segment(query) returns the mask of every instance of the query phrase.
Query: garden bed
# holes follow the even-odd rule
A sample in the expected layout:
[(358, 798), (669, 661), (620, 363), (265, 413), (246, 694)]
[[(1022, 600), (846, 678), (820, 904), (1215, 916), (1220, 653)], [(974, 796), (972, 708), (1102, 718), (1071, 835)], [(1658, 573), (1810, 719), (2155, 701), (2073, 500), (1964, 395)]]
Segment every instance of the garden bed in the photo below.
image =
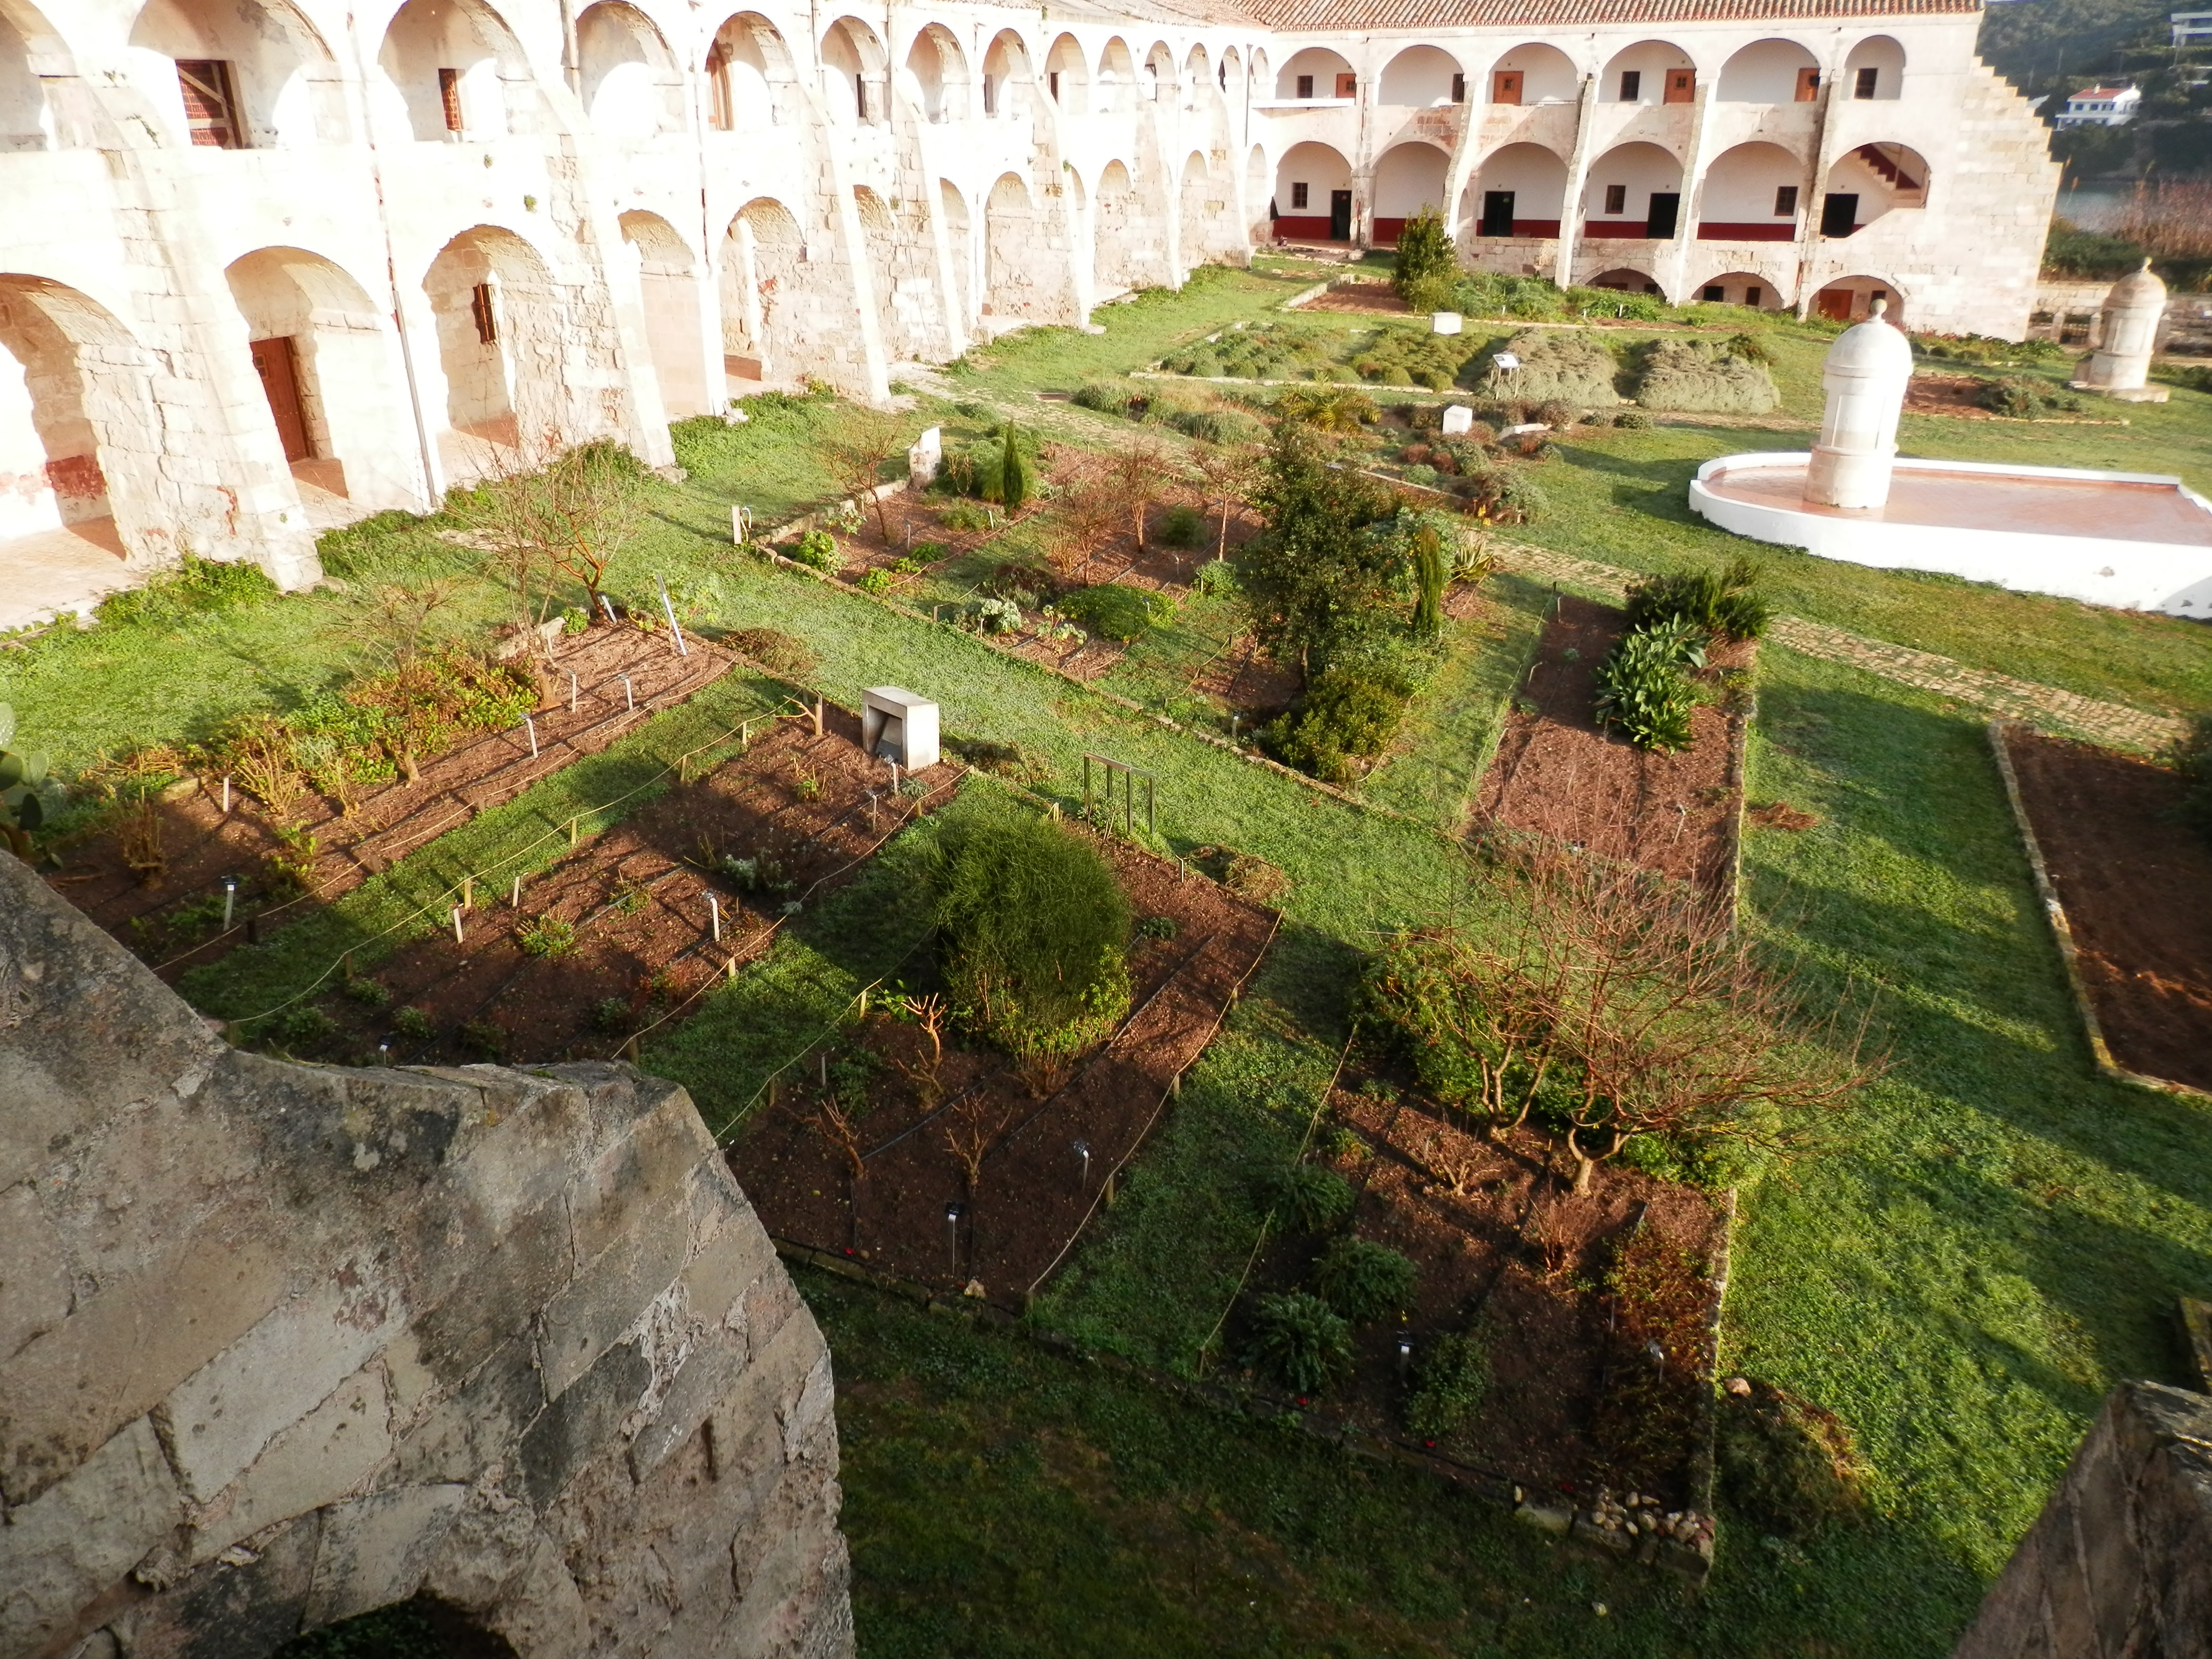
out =
[(2184, 778), (2146, 762), (2075, 742), (2045, 737), (2017, 726), (2002, 726), (1996, 736), (2013, 773), (2029, 845), (2040, 865), (2061, 940), (2070, 939), (2070, 955), (2100, 1060), (2142, 1078), (2212, 1092), (2212, 941), (2204, 930), (2203, 911), (2212, 895), (2212, 847), (2202, 831), (2174, 816), (2188, 786)]
[[(1556, 1143), (1525, 1127), (1499, 1144), (1422, 1102), (1372, 1085), (1333, 1094), (1330, 1119), (1353, 1135), (1333, 1162), (1358, 1194), (1344, 1231), (1410, 1258), (1419, 1274), (1403, 1315), (1355, 1328), (1357, 1361), (1350, 1377), (1323, 1397), (1323, 1410), (1510, 1480), (1571, 1495), (1583, 1510), (1601, 1486), (1658, 1496), (1668, 1512), (1705, 1506), (1704, 1449), (1726, 1221), (1707, 1194), (1619, 1165), (1604, 1166), (1590, 1196), (1572, 1197), (1571, 1178), (1555, 1171)], [(1425, 1361), (1444, 1336), (1472, 1331), (1487, 1354), (1487, 1384), (1465, 1422), (1448, 1432), (1419, 1435), (1407, 1424), (1407, 1404)], [(1252, 1283), (1255, 1294), (1310, 1284), (1322, 1241), (1293, 1234), (1273, 1243)], [(1410, 1364), (1401, 1364), (1400, 1340), (1411, 1341)]]
[[(395, 782), (355, 799), (350, 812), (331, 797), (307, 795), (289, 812), (283, 829), (234, 777), (226, 814), (222, 775), (201, 775), (181, 781), (64, 852), (64, 867), (47, 879), (81, 911), (169, 976), (210, 961), (310, 903), (326, 903), (477, 814), (504, 803), (580, 757), (599, 752), (657, 712), (681, 702), (726, 672), (735, 659), (720, 647), (687, 635), (688, 655), (679, 655), (665, 633), (604, 625), (559, 641), (544, 664), (534, 757), (527, 731), (520, 725), (472, 738), (420, 765), (417, 781)], [(233, 927), (222, 927), (224, 878), (238, 881)], [(148, 866), (147, 836), (159, 850), (159, 869)], [(574, 675), (576, 711), (569, 709), (569, 675)]]
[[(939, 1103), (931, 1111), (911, 1079), (927, 1060), (929, 1042), (919, 1025), (878, 1010), (847, 1032), (846, 1048), (866, 1048), (873, 1057), (867, 1109), (859, 1126), (865, 1176), (854, 1181), (846, 1158), (813, 1120), (838, 1065), (825, 1054), (771, 1095), (730, 1152), (731, 1166), (776, 1238), (863, 1261), (876, 1270), (931, 1285), (961, 1288), (1018, 1311), (1110, 1194), (1113, 1176), (1136, 1151), (1184, 1071), (1206, 1047), (1229, 1004), (1257, 966), (1277, 923), (1273, 913), (1239, 899), (1211, 880), (1109, 836), (1096, 838), (1138, 916), (1170, 918), (1173, 937), (1145, 939), (1130, 952), (1131, 1012), (1115, 1034), (1061, 1078), (1025, 1078), (1004, 1054), (946, 1045), (939, 1075)], [(951, 1140), (979, 1134), (989, 1145), (973, 1193)], [(905, 975), (908, 985), (928, 981), (927, 963)], [(964, 1205), (957, 1224), (947, 1224), (947, 1204)]]
[[(857, 714), (831, 708), (818, 736), (806, 716), (768, 720), (744, 753), (589, 841), (520, 890), (480, 887), (462, 921), (462, 940), (443, 928), (407, 945), (349, 987), (334, 982), (313, 1018), (270, 1033), (295, 1052), (421, 1064), (515, 1058), (534, 1062), (611, 1056), (639, 1032), (678, 1017), (702, 990), (766, 951), (790, 907), (816, 904), (907, 822), (947, 800), (964, 774), (945, 763), (914, 775), (923, 795), (893, 795), (886, 767), (861, 750)], [(775, 872), (747, 884), (722, 862), (727, 857), (774, 862)], [(720, 904), (721, 938), (714, 939), (709, 895)]]
[[(1709, 702), (1695, 710), (1692, 745), (1674, 753), (1650, 752), (1600, 728), (1593, 713), (1595, 674), (1623, 630), (1622, 611), (1563, 594), (1546, 627), (1477, 800), (1476, 822), (1480, 828), (1535, 835), (1722, 891), (1732, 886), (1741, 799), (1742, 715)], [(1715, 671), (1749, 670), (1756, 647), (1735, 644), (1717, 647), (1710, 659)]]

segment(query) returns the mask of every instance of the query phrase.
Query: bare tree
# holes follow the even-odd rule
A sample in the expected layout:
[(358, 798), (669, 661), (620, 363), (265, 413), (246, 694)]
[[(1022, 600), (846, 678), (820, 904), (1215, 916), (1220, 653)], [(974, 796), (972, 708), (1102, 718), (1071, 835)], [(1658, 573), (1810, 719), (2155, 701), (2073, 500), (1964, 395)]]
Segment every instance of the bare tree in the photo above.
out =
[(1244, 502), (1263, 477), (1264, 453), (1253, 446), (1221, 446), (1197, 447), (1190, 459), (1206, 500), (1219, 508), (1217, 558), (1226, 557), (1226, 536), (1232, 506)]
[(592, 612), (598, 614), (607, 570), (622, 547), (635, 535), (647, 509), (649, 483), (643, 466), (628, 450), (608, 440), (563, 450), (557, 435), (550, 432), (520, 450), (500, 453), (493, 472), (471, 490), (456, 495), (452, 509), (466, 526), (469, 539), (515, 595), (519, 618), (526, 625), (544, 619), (557, 577), (567, 576), (585, 586)]
[(939, 1139), (963, 1170), (970, 1201), (980, 1193), (982, 1165), (1012, 1116), (1012, 1104), (997, 1099), (988, 1090), (975, 1087), (946, 1109)]
[(894, 1010), (915, 1022), (930, 1044), (927, 1057), (911, 1063), (901, 1062), (898, 1067), (915, 1089), (919, 1103), (925, 1111), (933, 1109), (942, 1096), (943, 1032), (950, 1014), (943, 996), (933, 994), (920, 997), (903, 996), (896, 1000)]
[(1135, 438), (1113, 453), (1108, 475), (1117, 495), (1133, 516), (1136, 545), (1140, 552), (1146, 548), (1146, 514), (1150, 505), (1158, 499), (1163, 485), (1173, 477), (1175, 468), (1163, 447), (1151, 438)]
[(1066, 538), (1047, 554), (1055, 569), (1064, 575), (1080, 574), (1097, 550), (1109, 540), (1122, 521), (1124, 501), (1119, 483), (1099, 458), (1071, 451), (1054, 456), (1054, 477), (1057, 492), (1053, 514)]
[(895, 415), (871, 409), (856, 408), (847, 410), (832, 436), (819, 451), (838, 487), (862, 507), (873, 507), (881, 538), (886, 549), (891, 545), (884, 498), (877, 493), (885, 463), (905, 451), (904, 422)]

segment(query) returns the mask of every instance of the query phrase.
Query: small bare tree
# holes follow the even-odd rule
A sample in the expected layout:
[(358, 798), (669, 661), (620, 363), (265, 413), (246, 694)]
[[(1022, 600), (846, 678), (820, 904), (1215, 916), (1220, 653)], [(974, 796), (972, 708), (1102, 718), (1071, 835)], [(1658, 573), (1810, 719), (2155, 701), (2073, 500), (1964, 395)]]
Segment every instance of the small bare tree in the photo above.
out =
[(962, 1170), (970, 1201), (979, 1195), (983, 1164), (1013, 1114), (1012, 1104), (996, 1100), (988, 1090), (976, 1087), (947, 1107), (939, 1139)]
[(865, 408), (847, 410), (834, 433), (819, 451), (838, 487), (864, 509), (873, 507), (882, 542), (888, 550), (891, 543), (885, 501), (878, 492), (885, 464), (907, 449), (903, 422), (891, 413)]
[(519, 619), (526, 626), (543, 620), (557, 578), (565, 576), (583, 585), (596, 617), (609, 565), (641, 524), (647, 508), (649, 485), (644, 467), (626, 448), (609, 440), (563, 449), (556, 434), (549, 433), (520, 450), (500, 453), (493, 472), (472, 489), (455, 495), (453, 509), (500, 580), (514, 592)]
[(1164, 449), (1154, 440), (1139, 436), (1115, 452), (1109, 463), (1108, 475), (1117, 496), (1133, 517), (1135, 543), (1140, 553), (1146, 547), (1146, 517), (1148, 507), (1158, 499), (1163, 485), (1172, 478), (1176, 470)]
[(1070, 576), (1080, 575), (1097, 550), (1109, 542), (1122, 521), (1124, 504), (1119, 484), (1098, 459), (1073, 451), (1055, 458), (1054, 475), (1057, 493), (1053, 513), (1065, 538), (1052, 547), (1047, 555), (1057, 573)]
[(1216, 557), (1225, 558), (1227, 531), (1232, 506), (1244, 503), (1263, 477), (1264, 453), (1256, 447), (1245, 446), (1200, 447), (1191, 456), (1191, 465), (1206, 500), (1218, 508), (1219, 519)]
[(920, 1105), (926, 1111), (933, 1109), (943, 1093), (941, 1074), (944, 1055), (943, 1034), (950, 1012), (942, 995), (933, 994), (920, 997), (903, 996), (897, 1000), (895, 1009), (919, 1026), (930, 1046), (927, 1057), (910, 1063), (899, 1062), (899, 1069), (915, 1087)]

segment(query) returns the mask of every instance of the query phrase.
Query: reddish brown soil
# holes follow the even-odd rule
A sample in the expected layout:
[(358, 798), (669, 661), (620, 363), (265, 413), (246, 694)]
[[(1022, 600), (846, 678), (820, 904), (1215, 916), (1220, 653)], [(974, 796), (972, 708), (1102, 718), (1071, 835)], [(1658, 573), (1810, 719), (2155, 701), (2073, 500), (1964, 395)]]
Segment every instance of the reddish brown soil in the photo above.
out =
[(2202, 832), (2172, 817), (2188, 786), (2177, 774), (2109, 751), (2008, 727), (2005, 735), (2031, 824), (2076, 945), (2081, 973), (2113, 1060), (2127, 1069), (2212, 1091), (2212, 938), (2205, 931), (2203, 910), (2212, 896), (2212, 845)]
[[(716, 645), (687, 636), (689, 656), (679, 656), (665, 635), (602, 625), (560, 643), (542, 675), (546, 691), (536, 715), (538, 756), (521, 728), (477, 737), (422, 765), (418, 781), (397, 782), (356, 799), (349, 814), (334, 799), (307, 797), (293, 817), (320, 847), (305, 896), (270, 880), (263, 860), (281, 848), (266, 813), (234, 780), (229, 815), (222, 811), (222, 778), (212, 775), (176, 785), (154, 805), (165, 866), (157, 878), (143, 882), (125, 863), (118, 830), (109, 830), (64, 849), (65, 866), (48, 881), (97, 923), (170, 976), (217, 957), (248, 937), (248, 917), (276, 925), (309, 904), (327, 903), (416, 848), (581, 757), (601, 750), (657, 712), (679, 702), (728, 671), (735, 659)], [(167, 920), (182, 908), (220, 894), (225, 876), (239, 879), (235, 927), (224, 933), (218, 920), (197, 928), (178, 927)], [(569, 712), (568, 675), (577, 677), (577, 711)], [(621, 675), (629, 674), (635, 708), (629, 708)]]
[[(1415, 1299), (1404, 1317), (1359, 1329), (1358, 1370), (1324, 1404), (1376, 1432), (1402, 1437), (1409, 1385), (1400, 1375), (1396, 1345), (1402, 1331), (1419, 1357), (1445, 1334), (1478, 1328), (1488, 1343), (1492, 1379), (1480, 1407), (1467, 1425), (1430, 1449), (1518, 1480), (1583, 1490), (1601, 1482), (1663, 1494), (1672, 1508), (1686, 1503), (1701, 1379), (1711, 1376), (1710, 1263), (1721, 1238), (1722, 1219), (1705, 1194), (1624, 1168), (1603, 1166), (1589, 1198), (1573, 1198), (1570, 1181), (1551, 1169), (1552, 1143), (1524, 1128), (1501, 1146), (1412, 1101), (1340, 1091), (1331, 1115), (1353, 1128), (1372, 1152), (1337, 1163), (1360, 1191), (1349, 1231), (1407, 1255), (1420, 1270)], [(1608, 1273), (1630, 1243), (1648, 1259), (1682, 1252), (1688, 1296), (1661, 1309), (1607, 1294)], [(1292, 1237), (1269, 1252), (1260, 1289), (1308, 1286), (1320, 1242)], [(1667, 1356), (1663, 1376), (1643, 1345), (1657, 1339)]]
[[(1672, 755), (1644, 751), (1620, 735), (1600, 731), (1592, 715), (1595, 673), (1622, 630), (1620, 611), (1563, 595), (1558, 612), (1546, 626), (1522, 696), (1536, 703), (1539, 713), (1513, 712), (1479, 793), (1476, 822), (1570, 843), (1716, 890), (1728, 883), (1741, 779), (1735, 775), (1730, 718), (1710, 703), (1698, 708), (1691, 748)], [(1748, 668), (1754, 647), (1747, 644), (1723, 647), (1713, 654), (1714, 669)]]
[(1366, 314), (1407, 314), (1409, 308), (1386, 284), (1358, 284), (1334, 288), (1297, 308), (1301, 311)]
[[(979, 1281), (990, 1302), (1015, 1310), (1057, 1263), (1102, 1201), (1107, 1179), (1137, 1150), (1180, 1074), (1205, 1048), (1237, 989), (1255, 969), (1275, 927), (1275, 916), (1173, 865), (1103, 836), (1097, 843), (1114, 866), (1137, 915), (1172, 917), (1176, 936), (1140, 945), (1132, 952), (1133, 1009), (1120, 1031), (1064, 1078), (1025, 1079), (1002, 1055), (946, 1048), (939, 1108), (931, 1113), (911, 1077), (928, 1049), (918, 1026), (872, 1014), (857, 1039), (881, 1059), (860, 1129), (866, 1176), (859, 1182), (813, 1119), (823, 1095), (816, 1079), (799, 1078), (757, 1115), (730, 1154), (731, 1166), (775, 1237), (863, 1259), (879, 1270), (943, 1287)], [(947, 1138), (981, 1132), (990, 1145), (974, 1193)], [(948, 1202), (964, 1203), (957, 1243), (945, 1217)], [(1088, 1180), (1071, 1143), (1081, 1139), (1091, 1148)]]
[[(390, 1002), (371, 1007), (340, 992), (321, 1004), (340, 1028), (319, 1050), (372, 1059), (384, 1042), (393, 1063), (436, 1063), (518, 1055), (540, 1060), (609, 1057), (636, 1031), (673, 1016), (715, 976), (763, 954), (782, 918), (782, 895), (744, 893), (715, 866), (722, 856), (768, 854), (781, 861), (794, 900), (814, 905), (915, 815), (947, 801), (963, 774), (947, 763), (915, 775), (932, 793), (918, 799), (890, 795), (886, 769), (860, 751), (856, 715), (830, 708), (820, 737), (803, 718), (777, 720), (742, 756), (656, 801), (523, 884), (520, 909), (495, 881), (478, 889), (458, 945), (449, 930), (428, 935), (377, 964), (373, 977)], [(571, 924), (577, 938), (574, 951), (553, 957), (527, 955), (517, 938), (522, 929), (550, 916)], [(404, 1006), (422, 1010), (434, 1034), (413, 1039), (396, 1029), (393, 1015)], [(708, 894), (720, 903), (722, 939), (713, 940)], [(618, 1022), (597, 1015), (609, 999), (627, 1005)]]

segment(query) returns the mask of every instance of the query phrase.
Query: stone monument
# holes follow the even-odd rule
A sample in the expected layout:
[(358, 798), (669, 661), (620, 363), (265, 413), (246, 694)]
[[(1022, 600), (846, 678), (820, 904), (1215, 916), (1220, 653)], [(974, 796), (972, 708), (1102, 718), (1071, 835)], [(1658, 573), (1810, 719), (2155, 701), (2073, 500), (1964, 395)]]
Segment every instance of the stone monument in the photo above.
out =
[(2102, 307), (2100, 342), (2073, 386), (2127, 402), (2166, 402), (2169, 395), (2167, 389), (2147, 384), (2148, 373), (2166, 303), (2167, 291), (2146, 258), (2142, 267), (2112, 287)]
[(1886, 319), (1887, 301), (1877, 298), (1867, 319), (1843, 332), (1826, 356), (1823, 378), (1826, 398), (1820, 434), (1812, 449), (1805, 477), (1803, 499), (1808, 505), (1852, 509), (1879, 508), (1888, 501), (1899, 419), (1913, 365), (1910, 343), (1904, 333)]
[(1473, 429), (1474, 410), (1470, 406), (1461, 404), (1454, 404), (1446, 406), (1442, 413), (1441, 432), (1446, 436), (1466, 434)]

